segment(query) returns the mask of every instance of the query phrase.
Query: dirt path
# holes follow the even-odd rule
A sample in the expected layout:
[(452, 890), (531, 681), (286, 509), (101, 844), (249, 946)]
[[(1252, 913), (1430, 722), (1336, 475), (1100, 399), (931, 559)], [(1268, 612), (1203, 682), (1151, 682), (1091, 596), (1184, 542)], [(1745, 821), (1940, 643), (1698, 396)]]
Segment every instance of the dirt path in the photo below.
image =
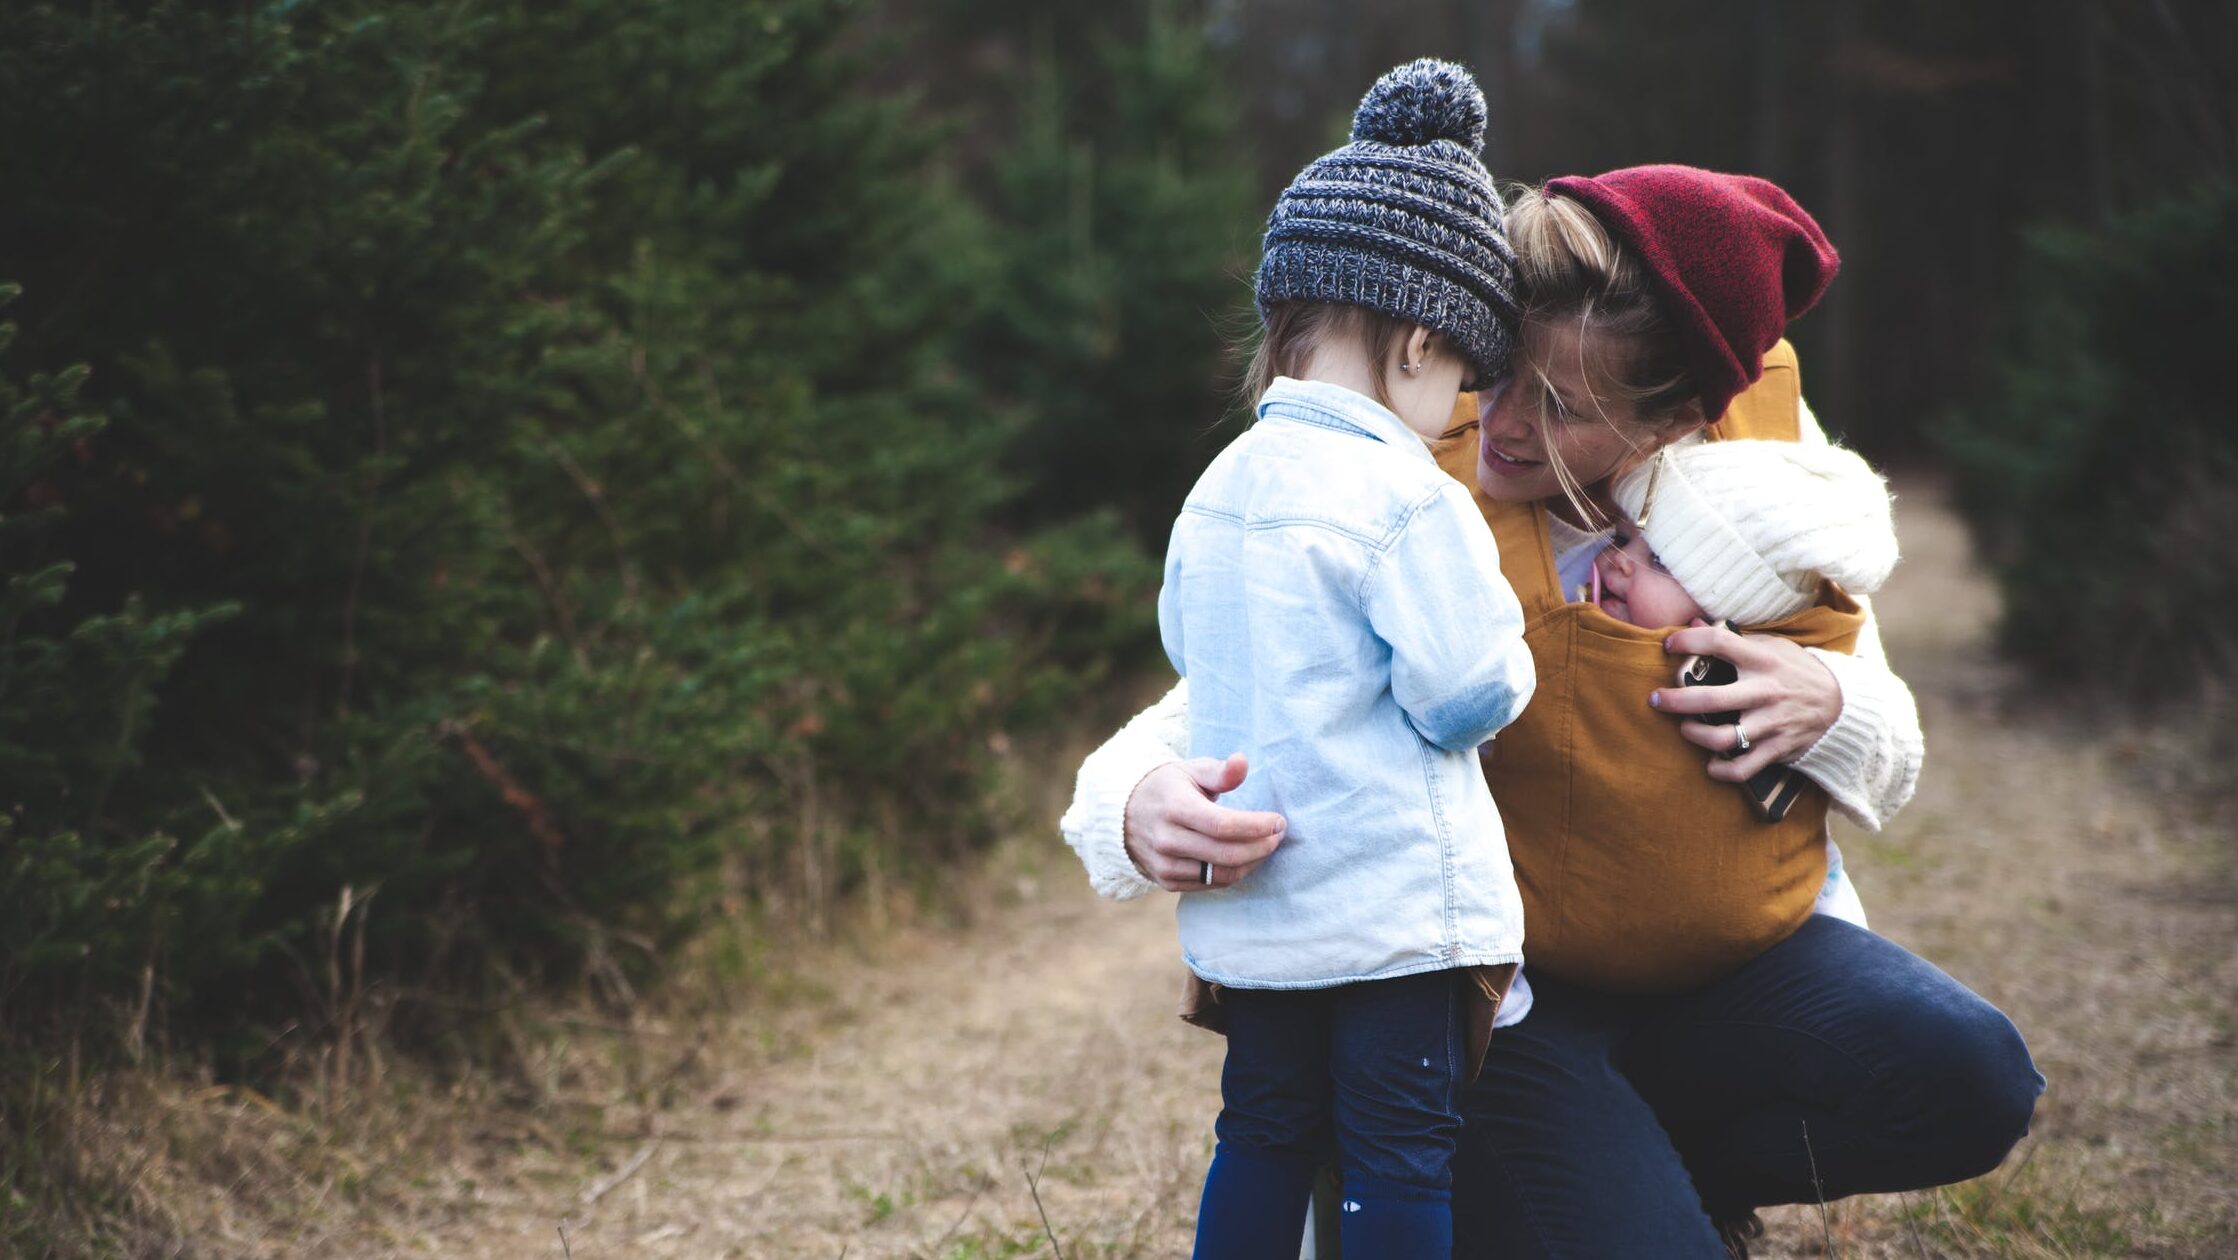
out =
[[(825, 995), (782, 1020), (746, 1012), (707, 1035), (680, 1087), (587, 1151), (567, 1140), (504, 1142), (452, 1157), (400, 1220), (325, 1234), (330, 1254), (634, 1257), (985, 1257), (1050, 1254), (1043, 1216), (1070, 1258), (1184, 1255), (1216, 1097), (1219, 1043), (1172, 1018), (1178, 971), (1168, 902), (1107, 905), (1087, 895), (1068, 855), (1045, 837), (1001, 870), (1027, 866), (1000, 906), (966, 931), (896, 932), (876, 959), (834, 958), (817, 964)], [(2150, 806), (2121, 761), (2150, 754), (2141, 741), (2098, 741), (2029, 721), (2003, 705), (1982, 645), (1995, 606), (1954, 521), (1924, 488), (1901, 501), (1906, 560), (1881, 603), (1893, 657), (1920, 694), (1932, 753), (1919, 798), (1885, 835), (1842, 835), (1876, 927), (1948, 968), (2015, 1016), (2051, 1082), (2032, 1137), (2000, 1174), (1956, 1191), (1780, 1211), (1761, 1254), (1853, 1256), (2237, 1255), (2238, 912), (2226, 840)]]

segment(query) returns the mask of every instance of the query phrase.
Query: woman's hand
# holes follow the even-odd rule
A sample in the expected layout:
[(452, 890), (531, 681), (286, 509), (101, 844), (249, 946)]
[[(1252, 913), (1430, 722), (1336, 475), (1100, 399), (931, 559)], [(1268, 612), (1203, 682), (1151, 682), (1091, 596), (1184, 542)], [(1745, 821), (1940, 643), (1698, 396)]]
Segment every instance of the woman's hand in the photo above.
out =
[[(1712, 779), (1742, 783), (1772, 764), (1792, 761), (1813, 746), (1839, 719), (1843, 706), (1839, 684), (1826, 666), (1790, 640), (1767, 636), (1743, 636), (1725, 628), (1699, 622), (1666, 638), (1665, 650), (1676, 657), (1708, 654), (1733, 663), (1738, 681), (1720, 687), (1665, 687), (1651, 694), (1650, 703), (1661, 711), (1681, 717), (1680, 733), (1689, 741), (1724, 756), (1711, 759), (1707, 770)], [(1734, 725), (1712, 725), (1697, 719), (1700, 714), (1738, 712), (1749, 748), (1741, 753)]]
[(1129, 797), (1124, 814), (1124, 843), (1129, 856), (1143, 874), (1168, 891), (1201, 890), (1208, 884), (1221, 887), (1234, 884), (1263, 862), (1282, 840), (1287, 821), (1278, 813), (1234, 810), (1214, 803), (1213, 796), (1236, 789), (1244, 780), (1249, 765), (1241, 753), (1220, 761), (1208, 757), (1166, 764), (1146, 775)]

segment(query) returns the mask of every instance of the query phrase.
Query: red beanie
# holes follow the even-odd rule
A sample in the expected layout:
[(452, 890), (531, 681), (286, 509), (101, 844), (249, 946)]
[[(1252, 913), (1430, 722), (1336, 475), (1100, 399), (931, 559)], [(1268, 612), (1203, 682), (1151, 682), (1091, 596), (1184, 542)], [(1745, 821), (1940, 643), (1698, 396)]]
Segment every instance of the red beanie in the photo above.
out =
[(1630, 167), (1596, 177), (1562, 177), (1547, 182), (1545, 192), (1578, 200), (1644, 265), (1674, 324), (1708, 419), (1718, 420), (1734, 396), (1761, 377), (1764, 355), (1783, 335), (1785, 324), (1814, 305), (1838, 269), (1839, 257), (1816, 222), (1782, 188), (1755, 176), (1723, 174), (1680, 165)]

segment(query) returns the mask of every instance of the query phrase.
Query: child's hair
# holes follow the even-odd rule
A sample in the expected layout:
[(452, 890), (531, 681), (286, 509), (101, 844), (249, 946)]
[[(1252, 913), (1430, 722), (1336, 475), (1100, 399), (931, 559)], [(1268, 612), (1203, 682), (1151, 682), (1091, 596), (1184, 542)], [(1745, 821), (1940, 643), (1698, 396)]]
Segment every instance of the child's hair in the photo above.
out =
[(1350, 340), (1367, 353), (1374, 368), (1372, 397), (1386, 408), (1393, 406), (1381, 371), (1393, 349), (1415, 324), (1382, 312), (1348, 304), (1297, 300), (1272, 303), (1265, 310), (1263, 328), (1254, 345), (1242, 384), (1241, 401), (1247, 412), (1255, 409), (1260, 398), (1278, 376), (1301, 378), (1315, 353), (1329, 344)]
[(1633, 408), (1642, 437), (1699, 416), (1698, 395), (1675, 330), (1661, 310), (1645, 269), (1626, 252), (1586, 207), (1569, 198), (1522, 186), (1512, 187), (1506, 225), (1518, 258), (1522, 326), (1515, 384), (1539, 390), (1539, 420), (1547, 457), (1566, 496), (1589, 523), (1599, 517), (1561, 457), (1553, 436), (1555, 397), (1538, 364), (1557, 330), (1575, 330), (1579, 372), (1602, 422), (1616, 426), (1603, 401), (1610, 398)]

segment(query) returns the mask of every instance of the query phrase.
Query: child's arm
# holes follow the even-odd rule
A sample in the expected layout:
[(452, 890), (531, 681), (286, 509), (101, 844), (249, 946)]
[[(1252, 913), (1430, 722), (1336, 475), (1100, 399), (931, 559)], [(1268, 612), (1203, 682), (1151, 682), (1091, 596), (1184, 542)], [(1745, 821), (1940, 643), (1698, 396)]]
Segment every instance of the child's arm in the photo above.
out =
[(1177, 675), (1187, 678), (1184, 654), (1183, 623), (1179, 598), (1181, 567), (1181, 549), (1177, 544), (1168, 548), (1162, 584), (1157, 601), (1157, 614), (1162, 645)]
[(1469, 751), (1515, 719), (1533, 694), (1536, 678), (1531, 656), (1524, 642), (1522, 607), (1499, 569), (1497, 548), (1479, 512), (1459, 482), (1444, 481), (1420, 502), (1365, 578), (1361, 597), (1372, 628), (1391, 649), (1392, 693), (1419, 735), (1449, 751)]

